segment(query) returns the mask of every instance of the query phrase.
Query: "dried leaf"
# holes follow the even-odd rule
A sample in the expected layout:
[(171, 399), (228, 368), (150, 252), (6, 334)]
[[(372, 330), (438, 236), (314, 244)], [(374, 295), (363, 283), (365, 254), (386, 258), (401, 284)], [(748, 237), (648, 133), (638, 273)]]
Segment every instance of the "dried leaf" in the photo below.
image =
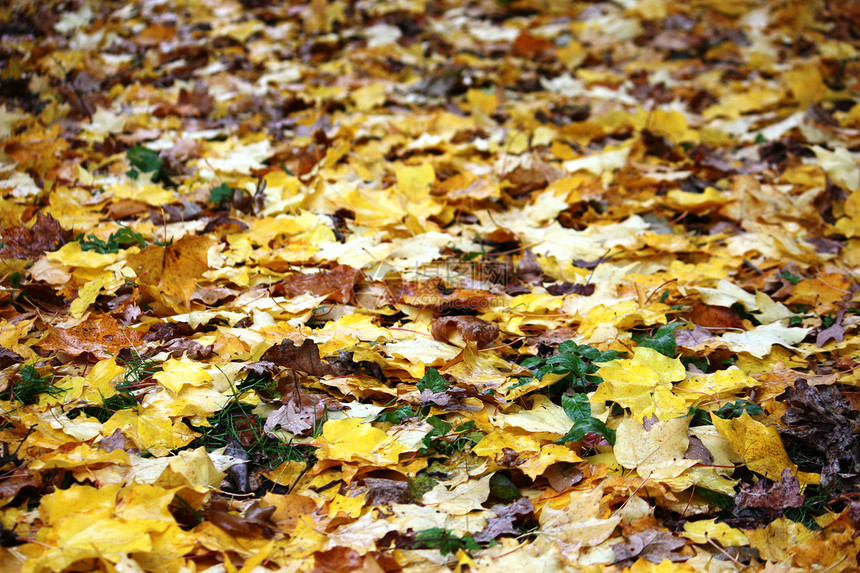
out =
[(167, 296), (182, 302), (186, 309), (190, 309), (191, 297), (197, 287), (197, 282), (208, 268), (207, 251), (214, 241), (210, 237), (198, 236), (187, 236), (165, 247), (151, 245), (138, 254), (129, 256), (127, 265), (135, 271), (138, 281), (144, 284), (156, 287)]
[(431, 333), (436, 341), (449, 342), (456, 332), (462, 340), (469, 342), (475, 342), (480, 349), (488, 346), (498, 337), (499, 327), (495, 324), (477, 317), (465, 315), (442, 317), (434, 320), (431, 326)]
[(37, 345), (46, 350), (57, 350), (75, 356), (85, 353), (89, 353), (98, 358), (110, 358), (117, 355), (121, 350), (129, 348), (134, 349), (141, 346), (143, 342), (143, 336), (137, 331), (124, 328), (112, 317), (108, 315), (93, 317), (77, 326), (69, 328), (50, 328), (48, 336)]
[(860, 423), (860, 413), (853, 409), (834, 386), (810, 386), (806, 380), (797, 380), (794, 386), (786, 389), (777, 399), (786, 403), (787, 408), (782, 420), (786, 427), (780, 429), (779, 433), (787, 444), (798, 446), (813, 456), (810, 461), (821, 468), (821, 485), (827, 491), (833, 493), (846, 493), (854, 490), (857, 477), (860, 473), (860, 443), (855, 439), (854, 432)]
[(655, 529), (651, 529), (628, 536), (628, 543), (615, 545), (611, 548), (615, 556), (615, 563), (622, 567), (630, 566), (637, 558), (643, 558), (654, 563), (660, 563), (664, 560), (675, 562), (684, 562), (692, 556), (678, 553), (676, 552), (685, 546), (685, 540), (676, 537), (669, 532)]
[(280, 344), (271, 348), (262, 356), (262, 360), (270, 361), (277, 365), (306, 373), (314, 376), (337, 375), (332, 365), (320, 358), (318, 346), (310, 339), (305, 339), (300, 346), (296, 346), (291, 339), (283, 339)]
[(319, 296), (325, 295), (330, 299), (343, 304), (349, 303), (353, 296), (353, 287), (362, 279), (363, 274), (358, 270), (346, 265), (338, 265), (331, 270), (312, 274), (295, 274), (287, 277), (273, 287), (273, 295), (292, 297), (308, 293)]
[(23, 226), (2, 229), (2, 249), (0, 249), (0, 257), (11, 259), (35, 259), (49, 251), (55, 251), (72, 239), (73, 233), (62, 228), (59, 222), (50, 215), (38, 211), (35, 224), (30, 228)]

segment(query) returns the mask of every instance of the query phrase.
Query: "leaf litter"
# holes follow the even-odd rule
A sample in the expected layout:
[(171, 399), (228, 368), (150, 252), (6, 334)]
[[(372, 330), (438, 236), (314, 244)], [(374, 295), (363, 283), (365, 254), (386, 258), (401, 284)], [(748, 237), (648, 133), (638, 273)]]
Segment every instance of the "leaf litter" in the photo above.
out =
[(860, 200), (857, 5), (819, 2), (500, 2), (190, 1), (176, 5), (114, 2), (14, 3), (0, 8), (0, 254), (0, 465), (0, 567), (5, 571), (249, 571), (432, 570), (851, 571), (858, 567), (860, 506), (858, 363)]

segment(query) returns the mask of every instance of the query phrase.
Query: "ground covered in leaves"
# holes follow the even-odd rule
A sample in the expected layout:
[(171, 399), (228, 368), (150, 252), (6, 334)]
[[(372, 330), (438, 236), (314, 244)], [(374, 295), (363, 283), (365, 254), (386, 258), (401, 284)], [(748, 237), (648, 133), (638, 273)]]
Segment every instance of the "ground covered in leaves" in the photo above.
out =
[(859, 3), (720, 0), (579, 3), (545, 0), (452, 2), (211, 0), (108, 2), (10, 2), (0, 8), (0, 280), (0, 506), (0, 570), (25, 572), (418, 571), (850, 571), (857, 570), (860, 468), (858, 368), (860, 228), (860, 79)]

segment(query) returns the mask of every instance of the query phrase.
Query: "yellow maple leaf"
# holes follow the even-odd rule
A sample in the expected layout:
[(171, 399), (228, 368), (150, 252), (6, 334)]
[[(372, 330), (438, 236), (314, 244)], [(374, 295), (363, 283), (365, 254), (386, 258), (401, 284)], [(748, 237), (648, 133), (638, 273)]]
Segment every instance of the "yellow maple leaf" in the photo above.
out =
[(162, 371), (152, 375), (161, 385), (171, 391), (174, 395), (178, 394), (185, 385), (198, 386), (210, 385), (213, 377), (201, 367), (199, 363), (189, 359), (175, 359), (171, 358), (162, 363)]
[(554, 509), (550, 505), (546, 505), (540, 510), (539, 519), (541, 535), (546, 535), (551, 542), (561, 542), (588, 547), (598, 545), (607, 539), (613, 532), (621, 520), (621, 515), (610, 515), (610, 511), (602, 503), (603, 487), (597, 487), (589, 491), (576, 491), (571, 493), (568, 505), (561, 509)]
[(724, 419), (712, 414), (711, 418), (714, 425), (722, 436), (730, 443), (732, 448), (741, 458), (748, 468), (774, 481), (779, 481), (783, 470), (790, 467), (793, 472), (797, 472), (797, 467), (788, 456), (777, 429), (771, 426), (766, 426), (750, 417), (745, 410), (741, 417), (730, 419)]
[(163, 456), (171, 451), (182, 447), (188, 444), (200, 434), (191, 430), (183, 422), (175, 422), (163, 417), (143, 412), (139, 414), (130, 410), (119, 410), (104, 425), (104, 435), (111, 435), (116, 429), (120, 429), (124, 435), (133, 441), (138, 449), (145, 450), (157, 456)]
[(667, 420), (686, 415), (689, 407), (684, 398), (674, 393), (672, 383), (685, 379), (686, 371), (679, 359), (669, 358), (650, 348), (636, 346), (633, 359), (616, 360), (601, 367), (596, 374), (605, 380), (590, 398), (590, 402), (599, 403), (612, 400), (624, 407), (631, 408), (633, 420), (641, 420), (655, 415), (661, 420)]
[(143, 251), (128, 258), (128, 266), (134, 270), (140, 283), (157, 288), (154, 292), (182, 302), (187, 310), (190, 310), (190, 298), (197, 285), (197, 280), (208, 267), (207, 251), (214, 241), (210, 237), (200, 236), (187, 236), (167, 246), (150, 245)]
[(725, 547), (734, 546), (741, 546), (748, 545), (749, 541), (747, 537), (743, 531), (732, 527), (725, 523), (717, 523), (716, 518), (697, 521), (691, 521), (684, 524), (684, 531), (679, 534), (697, 543), (704, 544), (710, 539), (718, 542)]
[(654, 422), (650, 429), (646, 430), (642, 423), (634, 418), (624, 418), (616, 431), (616, 441), (613, 449), (616, 459), (623, 467), (636, 470), (641, 477), (654, 479), (675, 478), (679, 476), (686, 470), (696, 464), (698, 460), (684, 458), (690, 441), (687, 433), (690, 417), (678, 417), (670, 420)]
[(335, 460), (365, 462), (381, 466), (398, 464), (399, 453), (406, 451), (405, 447), (391, 438), (384, 432), (357, 418), (346, 418), (341, 420), (330, 420), (324, 424), (319, 454), (322, 458)]

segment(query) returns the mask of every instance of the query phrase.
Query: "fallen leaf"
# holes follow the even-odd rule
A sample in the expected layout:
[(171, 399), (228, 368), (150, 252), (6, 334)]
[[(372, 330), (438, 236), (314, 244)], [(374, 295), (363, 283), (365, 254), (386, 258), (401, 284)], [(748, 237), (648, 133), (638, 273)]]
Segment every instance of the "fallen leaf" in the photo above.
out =
[(838, 493), (852, 491), (855, 476), (860, 472), (860, 446), (854, 438), (854, 430), (860, 422), (860, 414), (851, 408), (846, 400), (834, 386), (810, 386), (806, 380), (799, 380), (776, 398), (788, 407), (782, 417), (785, 427), (778, 430), (786, 444), (799, 446), (810, 452), (815, 452), (818, 457), (809, 459), (817, 466), (821, 465), (821, 485), (827, 491)]
[(732, 448), (742, 459), (749, 469), (775, 481), (779, 480), (785, 467), (795, 471), (797, 467), (790, 459), (780, 438), (777, 428), (765, 425), (751, 418), (745, 410), (740, 417), (726, 420), (712, 414), (711, 420), (721, 435), (730, 443)]
[(85, 353), (89, 353), (98, 358), (106, 359), (116, 356), (121, 350), (129, 348), (133, 349), (143, 345), (142, 335), (137, 331), (124, 328), (112, 317), (107, 315), (96, 317), (91, 317), (80, 325), (68, 328), (51, 328), (47, 337), (40, 342), (39, 346), (46, 350), (59, 350), (75, 356)]
[(354, 285), (362, 279), (362, 272), (346, 265), (338, 265), (330, 270), (312, 274), (298, 274), (290, 275), (272, 287), (272, 293), (279, 296), (286, 296), (291, 298), (302, 294), (309, 293), (315, 295), (324, 295), (334, 301), (346, 304), (352, 299)]
[(128, 257), (128, 265), (136, 274), (139, 281), (143, 284), (158, 288), (160, 292), (182, 303), (186, 310), (190, 309), (190, 299), (203, 272), (208, 269), (207, 251), (214, 241), (210, 237), (200, 236), (187, 236), (167, 246), (150, 245), (140, 253)]
[(434, 320), (431, 325), (431, 333), (436, 340), (443, 342), (451, 342), (456, 344), (455, 333), (463, 341), (476, 343), (479, 348), (486, 348), (498, 337), (499, 327), (493, 323), (487, 321), (480, 318), (466, 315), (442, 317)]
[(693, 556), (677, 553), (687, 544), (684, 540), (674, 536), (670, 532), (654, 529), (650, 529), (629, 536), (627, 543), (617, 544), (612, 547), (615, 558), (614, 563), (622, 567), (631, 565), (637, 558), (643, 558), (653, 563), (660, 563), (666, 560), (673, 562), (685, 561)]
[(38, 211), (36, 221), (31, 228), (24, 226), (6, 228), (1, 231), (4, 246), (0, 250), (0, 257), (11, 259), (36, 259), (46, 252), (56, 250), (72, 239), (72, 232), (62, 228), (59, 222), (50, 215)]
[(681, 417), (666, 421), (655, 421), (647, 430), (643, 424), (631, 418), (624, 418), (616, 431), (616, 441), (613, 449), (616, 459), (623, 467), (636, 470), (641, 477), (654, 479), (675, 478), (698, 462), (694, 459), (687, 459), (685, 455), (689, 446), (688, 434), (689, 418)]

